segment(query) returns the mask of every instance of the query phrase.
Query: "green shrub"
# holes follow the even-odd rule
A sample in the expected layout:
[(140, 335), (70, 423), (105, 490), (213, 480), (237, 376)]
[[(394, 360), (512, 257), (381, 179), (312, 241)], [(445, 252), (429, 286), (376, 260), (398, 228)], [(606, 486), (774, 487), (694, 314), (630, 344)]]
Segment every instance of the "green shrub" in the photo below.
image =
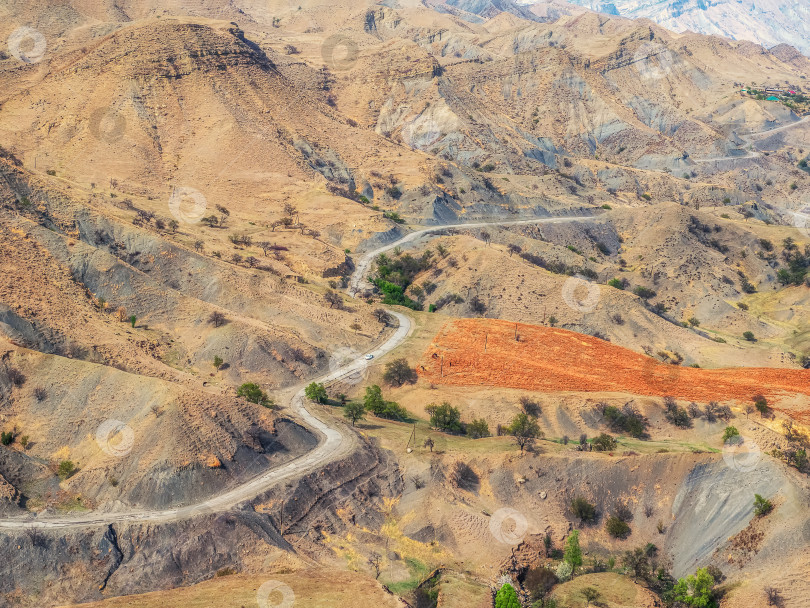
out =
[(610, 451), (616, 449), (617, 445), (617, 441), (611, 436), (607, 434), (603, 433), (597, 437), (592, 440), (591, 444), (593, 449), (597, 451)]
[(459, 409), (452, 406), (447, 401), (439, 405), (433, 404), (429, 404), (425, 409), (430, 417), (430, 423), (433, 428), (450, 433), (457, 433), (461, 431), (462, 427), (460, 419), (461, 415)]
[(495, 600), (495, 608), (522, 608), (516, 592), (512, 586), (507, 583), (502, 586), (497, 592)]
[(609, 535), (615, 538), (624, 539), (631, 534), (630, 526), (624, 521), (615, 515), (612, 515), (607, 519), (605, 528)]
[(755, 494), (754, 504), (754, 508), (755, 514), (759, 517), (763, 517), (771, 512), (773, 508), (772, 502), (758, 494)]
[(703, 568), (698, 570), (695, 576), (689, 576), (679, 579), (670, 593), (672, 600), (690, 608), (713, 608), (717, 605), (712, 592), (715, 582), (714, 578), (709, 574), (707, 569)]
[(58, 474), (60, 478), (64, 479), (68, 478), (76, 472), (76, 468), (73, 462), (69, 460), (64, 460), (59, 463), (58, 468)]
[(14, 438), (13, 433), (9, 431), (10, 432), (4, 432), (0, 433), (0, 444), (7, 446), (12, 443)]
[(633, 293), (641, 298), (646, 300), (655, 296), (657, 294), (654, 290), (647, 288), (643, 286), (637, 286), (633, 291)]
[(273, 407), (274, 403), (261, 388), (260, 386), (254, 383), (244, 383), (237, 389), (237, 396), (245, 398), (248, 401), (269, 408)]
[(473, 421), (466, 425), (466, 434), (473, 439), (488, 437), (491, 435), (487, 422), (483, 419), (474, 419)]
[(571, 509), (573, 514), (578, 518), (579, 518), (581, 523), (593, 522), (596, 517), (596, 510), (594, 505), (588, 502), (585, 498), (580, 496), (581, 497), (575, 497), (571, 502)]

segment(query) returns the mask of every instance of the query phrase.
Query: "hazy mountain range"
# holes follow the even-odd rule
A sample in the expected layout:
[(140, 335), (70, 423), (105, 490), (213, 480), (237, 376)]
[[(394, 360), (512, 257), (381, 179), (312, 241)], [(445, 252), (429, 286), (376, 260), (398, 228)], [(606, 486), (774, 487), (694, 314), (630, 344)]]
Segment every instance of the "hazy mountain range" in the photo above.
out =
[[(721, 35), (732, 39), (749, 40), (771, 47), (781, 43), (790, 44), (806, 54), (810, 54), (810, 3), (804, 0), (618, 0), (611, 1), (595, 0), (569, 0), (574, 4), (605, 13), (633, 18), (648, 18), (669, 29), (679, 32), (689, 30), (699, 33)], [(524, 4), (537, 4), (530, 0)]]

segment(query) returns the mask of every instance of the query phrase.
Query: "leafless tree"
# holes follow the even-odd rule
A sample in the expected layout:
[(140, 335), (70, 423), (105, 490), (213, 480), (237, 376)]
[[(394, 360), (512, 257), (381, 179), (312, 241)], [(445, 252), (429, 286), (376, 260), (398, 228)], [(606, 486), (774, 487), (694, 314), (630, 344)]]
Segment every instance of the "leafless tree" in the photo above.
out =
[(262, 249), (265, 256), (266, 257), (268, 253), (272, 246), (271, 242), (265, 241), (259, 241), (261, 242), (257, 242), (257, 246), (261, 248)]
[(334, 307), (341, 308), (342, 304), (342, 300), (341, 296), (337, 293), (333, 291), (329, 290), (324, 296), (325, 301), (329, 304), (330, 309)]
[(382, 566), (382, 557), (378, 552), (373, 552), (369, 555), (368, 562), (370, 566), (371, 566), (375, 573), (375, 578), (379, 578), (381, 572)]
[(197, 252), (201, 252), (204, 248), (204, 244), (202, 240), (196, 240), (194, 244), (194, 247)]
[(780, 607), (783, 603), (783, 599), (781, 595), (777, 589), (769, 586), (764, 589), (766, 595), (767, 601), (769, 606), (775, 606)]
[(389, 320), (389, 316), (387, 311), (382, 308), (376, 308), (373, 312), (374, 315), (380, 323), (384, 323), (387, 324)]
[(482, 230), (480, 234), (481, 239), (482, 239), (488, 246), (491, 240), (491, 235), (488, 231)]
[(225, 321), (225, 315), (221, 312), (215, 311), (211, 313), (208, 319), (209, 323), (213, 323), (217, 327), (221, 326)]
[(509, 250), (510, 257), (515, 253), (519, 254), (522, 252), (522, 248), (519, 246), (515, 244), (509, 244), (507, 247), (508, 252)]
[(216, 209), (220, 214), (220, 225), (224, 225), (230, 214), (230, 211), (222, 205), (217, 204)]
[(248, 256), (245, 260), (248, 265), (252, 268), (253, 268), (258, 265), (260, 261), (256, 258), (253, 256)]

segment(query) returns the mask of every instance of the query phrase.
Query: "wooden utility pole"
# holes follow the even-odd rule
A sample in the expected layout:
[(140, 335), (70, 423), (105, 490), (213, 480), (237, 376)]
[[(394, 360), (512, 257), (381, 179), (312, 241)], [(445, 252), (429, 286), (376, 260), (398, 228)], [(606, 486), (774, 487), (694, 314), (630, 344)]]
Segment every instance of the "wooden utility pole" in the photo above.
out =
[(443, 370), (444, 356), (442, 355), (440, 370), (440, 374), (442, 378), (443, 376)]
[(484, 351), (485, 353), (487, 349), (488, 339), (488, 334), (485, 334), (485, 346)]
[(517, 333), (518, 325), (516, 322), (515, 327), (515, 332), (514, 337), (516, 342), (518, 338)]
[(406, 445), (406, 450), (410, 447), (411, 443), (412, 442), (413, 442), (414, 450), (417, 446), (416, 439), (416, 423), (414, 423), (411, 434), (410, 435), (408, 441)]

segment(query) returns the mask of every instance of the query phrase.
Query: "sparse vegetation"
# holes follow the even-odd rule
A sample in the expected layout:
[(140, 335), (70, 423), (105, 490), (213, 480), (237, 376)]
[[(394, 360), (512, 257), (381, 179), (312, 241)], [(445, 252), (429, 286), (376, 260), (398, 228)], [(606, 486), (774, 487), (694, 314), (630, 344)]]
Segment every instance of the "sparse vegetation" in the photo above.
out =
[(245, 399), (249, 402), (254, 403), (269, 408), (273, 408), (274, 404), (273, 400), (269, 398), (267, 394), (263, 391), (259, 385), (254, 383), (243, 383), (237, 390), (237, 396)]

